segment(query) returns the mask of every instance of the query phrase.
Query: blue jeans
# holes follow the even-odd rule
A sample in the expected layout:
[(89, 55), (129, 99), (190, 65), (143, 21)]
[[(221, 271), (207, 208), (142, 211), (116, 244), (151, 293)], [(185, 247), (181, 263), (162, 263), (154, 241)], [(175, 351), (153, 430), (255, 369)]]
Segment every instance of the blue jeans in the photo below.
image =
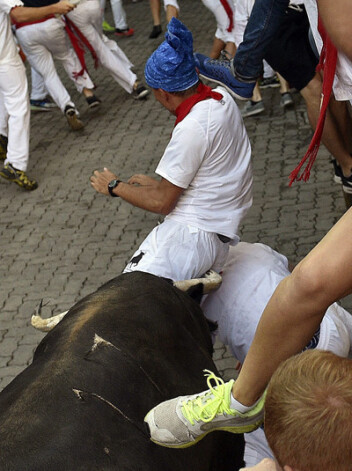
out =
[(234, 71), (236, 76), (243, 81), (253, 82), (262, 74), (262, 63), (265, 53), (270, 42), (274, 35), (276, 30), (280, 24), (289, 2), (289, 0), (256, 0), (244, 34), (244, 38), (237, 51), (233, 63)]

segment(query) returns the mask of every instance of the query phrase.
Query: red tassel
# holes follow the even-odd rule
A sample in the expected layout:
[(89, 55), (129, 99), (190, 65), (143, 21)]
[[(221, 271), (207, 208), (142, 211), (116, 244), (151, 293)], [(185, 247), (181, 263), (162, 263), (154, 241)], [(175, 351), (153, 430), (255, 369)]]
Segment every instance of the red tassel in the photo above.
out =
[(220, 1), (226, 12), (229, 18), (229, 26), (227, 29), (228, 33), (232, 31), (234, 26), (233, 17), (233, 11), (227, 0), (220, 0)]
[[(316, 158), (319, 149), (325, 121), (326, 113), (330, 98), (335, 74), (337, 59), (337, 51), (326, 32), (319, 17), (318, 20), (318, 29), (323, 41), (323, 46), (320, 57), (319, 63), (316, 70), (323, 70), (324, 74), (323, 78), (322, 97), (320, 109), (320, 113), (315, 131), (313, 137), (306, 153), (296, 168), (291, 172), (289, 185), (290, 187), (295, 180), (302, 180), (307, 181), (310, 176), (310, 172)], [(298, 176), (302, 167), (308, 159), (307, 165), (302, 174)]]

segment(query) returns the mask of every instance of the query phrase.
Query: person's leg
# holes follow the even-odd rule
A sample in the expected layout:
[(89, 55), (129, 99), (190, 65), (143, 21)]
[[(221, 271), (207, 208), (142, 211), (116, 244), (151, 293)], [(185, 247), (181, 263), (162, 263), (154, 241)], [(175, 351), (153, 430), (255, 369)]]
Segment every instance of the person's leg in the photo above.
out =
[(75, 52), (71, 46), (67, 35), (65, 31), (63, 22), (60, 19), (54, 20), (55, 19), (44, 22), (43, 33), (43, 42), (52, 55), (54, 59), (60, 61), (70, 79), (74, 82), (75, 86), (79, 93), (83, 93), (86, 98), (94, 96), (94, 84), (86, 71), (81, 76), (76, 73), (81, 71), (82, 67)]
[(253, 7), (244, 35), (243, 41), (239, 46), (235, 57), (233, 61), (233, 68), (236, 78), (253, 82), (261, 75), (262, 69), (262, 62), (269, 45), (282, 21), (289, 2), (286, 0), (256, 0)]
[(280, 25), (289, 2), (288, 0), (256, 0), (248, 23), (244, 35), (243, 41), (238, 48), (235, 57), (230, 64), (226, 61), (218, 61), (207, 58), (199, 54), (195, 54), (196, 64), (201, 76), (211, 81), (222, 84), (234, 97), (243, 100), (247, 100), (251, 98), (256, 81), (262, 73), (262, 61), (267, 51), (271, 41)]
[(117, 44), (116, 41), (110, 40), (105, 36), (99, 33), (99, 5), (97, 1), (89, 0), (91, 1), (78, 5), (75, 10), (69, 13), (68, 17), (73, 21), (86, 37), (95, 49), (101, 65), (107, 69), (113, 77), (128, 93), (132, 93), (137, 77), (131, 70), (133, 65)]
[(160, 10), (161, 12), (160, 0), (150, 0), (150, 9), (152, 14), (153, 22), (153, 28), (149, 36), (150, 40), (156, 38), (160, 35), (162, 31), (161, 23)]
[(252, 405), (263, 392), (271, 376), (279, 364), (286, 359), (302, 350), (317, 329), (328, 306), (336, 300), (344, 297), (352, 292), (352, 272), (349, 268), (352, 262), (352, 246), (346, 237), (352, 230), (352, 209), (349, 209), (345, 214), (320, 242), (302, 261), (294, 270), (292, 274), (280, 283), (266, 307), (257, 328), (256, 334), (238, 378), (232, 390), (235, 398), (244, 404)]
[(291, 94), (289, 91), (289, 83), (278, 73), (277, 72), (278, 81), (279, 79), (280, 89), (281, 98), (280, 101), (280, 106), (284, 108), (293, 105), (293, 99)]
[(70, 105), (74, 106), (70, 96), (58, 76), (52, 56), (48, 49), (39, 42), (41, 36), (38, 25), (28, 25), (17, 30), (17, 36), (31, 66), (37, 71), (44, 81), (45, 87), (48, 91), (59, 108), (64, 112), (66, 106)]
[[(28, 87), (25, 68), (20, 58), (17, 63), (8, 63), (0, 66), (0, 79), (1, 111), (5, 117), (1, 121), (1, 138), (1, 143), (6, 151), (6, 157), (3, 168), (0, 171), (0, 176), (19, 185), (26, 190), (33, 190), (37, 188), (37, 182), (26, 175), (29, 155), (29, 135), (30, 117)], [(7, 127), (4, 120), (6, 116), (7, 120)], [(7, 136), (8, 139), (2, 139)]]
[[(351, 175), (352, 167), (352, 158), (349, 152), (348, 148), (346, 148), (343, 135), (338, 127), (336, 122), (328, 108), (326, 115), (322, 138), (322, 142), (328, 150), (338, 162), (342, 170), (343, 174), (347, 177)], [(322, 83), (320, 75), (316, 74), (306, 87), (301, 90), (300, 92), (306, 102), (308, 117), (312, 128), (315, 129), (319, 117), (322, 88)]]
[(116, 29), (124, 30), (127, 29), (127, 25), (126, 14), (122, 4), (122, 0), (110, 0), (112, 12)]

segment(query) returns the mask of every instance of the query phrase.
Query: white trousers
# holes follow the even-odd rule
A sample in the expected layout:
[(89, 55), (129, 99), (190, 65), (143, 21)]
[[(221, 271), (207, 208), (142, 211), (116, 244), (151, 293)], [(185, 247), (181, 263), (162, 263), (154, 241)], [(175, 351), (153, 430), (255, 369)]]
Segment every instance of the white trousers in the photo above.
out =
[[(229, 29), (230, 21), (229, 17), (220, 0), (202, 0), (203, 4), (212, 12), (216, 19), (217, 24), (217, 28), (215, 33), (215, 37), (219, 39), (225, 43), (230, 42), (235, 43), (235, 37), (234, 26), (231, 32), (227, 31), (228, 27)], [(232, 19), (234, 25), (235, 17), (235, 9), (233, 0), (227, 0), (230, 8), (232, 9), (233, 15)]]
[(41, 100), (45, 99), (48, 93), (45, 87), (45, 85), (43, 77), (32, 67), (31, 68), (31, 89), (30, 98), (33, 100)]
[(80, 94), (84, 88), (93, 89), (94, 85), (87, 73), (75, 78), (74, 73), (81, 71), (81, 65), (76, 54), (70, 44), (66, 33), (64, 29), (64, 24), (62, 18), (52, 18), (43, 22), (18, 28), (16, 31), (16, 35), (27, 58), (32, 67), (43, 77), (46, 89), (63, 112), (67, 104), (73, 105), (71, 98), (59, 77), (55, 68), (54, 59), (60, 61), (69, 76), (73, 81)]
[(27, 168), (29, 153), (29, 136), (30, 116), (28, 92), (28, 87), (25, 68), (19, 56), (18, 59), (10, 63), (0, 64), (0, 134), (8, 137), (7, 157), (4, 164), (9, 163), (21, 171), (25, 171)]
[(134, 254), (123, 273), (134, 271), (141, 271), (151, 273), (158, 276), (162, 276), (177, 281), (200, 277), (211, 268), (216, 271), (220, 272), (225, 262), (229, 248), (229, 243), (222, 243), (215, 233), (206, 232), (190, 226), (182, 224), (173, 220), (166, 219), (163, 223), (154, 228)]
[[(110, 0), (111, 8), (114, 20), (115, 28), (120, 29), (126, 29), (127, 25), (126, 14), (122, 4), (122, 0)], [(104, 13), (106, 4), (106, 0), (100, 0), (100, 5), (102, 17), (104, 17)]]
[(78, 4), (76, 8), (67, 15), (81, 31), (91, 44), (95, 50), (102, 66), (107, 69), (116, 82), (120, 84), (128, 93), (132, 93), (134, 84), (138, 78), (131, 70), (133, 65), (124, 53), (118, 46), (116, 42), (107, 38), (102, 32), (100, 5), (98, 0), (85, 0)]

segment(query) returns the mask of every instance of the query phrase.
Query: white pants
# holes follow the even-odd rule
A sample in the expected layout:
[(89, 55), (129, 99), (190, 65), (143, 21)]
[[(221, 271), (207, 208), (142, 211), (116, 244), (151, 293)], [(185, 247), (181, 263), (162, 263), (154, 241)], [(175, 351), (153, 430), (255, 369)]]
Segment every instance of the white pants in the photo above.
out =
[(98, 0), (85, 0), (80, 3), (68, 16), (81, 31), (91, 44), (95, 50), (102, 66), (108, 70), (116, 82), (118, 82), (128, 93), (132, 93), (134, 84), (138, 77), (131, 71), (133, 65), (129, 60), (122, 50), (118, 47), (116, 42), (107, 38), (101, 31), (102, 26), (101, 24), (100, 5)]
[(63, 112), (67, 104), (74, 105), (66, 89), (62, 83), (55, 69), (54, 59), (60, 61), (65, 69), (68, 75), (73, 81), (80, 94), (84, 88), (93, 89), (94, 85), (86, 71), (82, 76), (75, 78), (74, 73), (81, 71), (81, 65), (76, 54), (70, 45), (67, 35), (64, 29), (64, 24), (62, 18), (52, 18), (43, 22), (21, 27), (16, 30), (16, 35), (27, 58), (32, 67), (43, 77), (46, 88), (57, 105)]
[(0, 134), (8, 137), (7, 157), (4, 164), (9, 163), (21, 171), (25, 171), (27, 168), (29, 153), (29, 136), (30, 116), (28, 92), (28, 87), (25, 68), (19, 56), (18, 60), (14, 60), (13, 62), (0, 65)]
[(41, 100), (45, 99), (48, 93), (45, 87), (45, 85), (43, 77), (32, 67), (31, 68), (31, 89), (30, 98), (33, 100)]
[[(219, 0), (202, 0), (203, 4), (213, 13), (216, 19), (217, 25), (217, 29), (215, 33), (215, 37), (219, 39), (225, 43), (230, 42), (235, 43), (235, 39), (234, 26), (230, 32), (226, 30), (228, 30), (230, 24), (230, 20), (228, 14)], [(234, 25), (235, 17), (235, 11), (234, 4), (233, 0), (227, 0), (230, 8), (232, 9), (232, 19)]]
[(229, 248), (229, 243), (222, 243), (215, 233), (206, 232), (190, 226), (182, 224), (173, 220), (166, 219), (163, 223), (154, 228), (134, 254), (123, 273), (134, 271), (142, 271), (169, 278), (175, 281), (200, 277), (211, 268), (216, 271), (220, 272), (225, 262)]
[[(127, 25), (126, 14), (122, 4), (122, 0), (110, 0), (111, 8), (114, 20), (115, 28), (120, 29), (127, 29)], [(105, 6), (106, 4), (106, 0), (100, 0), (100, 5), (102, 17), (104, 17)]]

